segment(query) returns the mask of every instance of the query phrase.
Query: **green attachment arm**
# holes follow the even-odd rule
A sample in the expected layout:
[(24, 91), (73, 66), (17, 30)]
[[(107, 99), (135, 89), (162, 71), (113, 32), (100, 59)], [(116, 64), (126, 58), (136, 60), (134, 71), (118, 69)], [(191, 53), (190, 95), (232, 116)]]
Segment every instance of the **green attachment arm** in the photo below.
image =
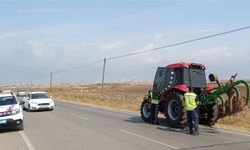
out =
[(246, 81), (242, 80), (239, 80), (237, 81), (233, 83), (232, 82), (233, 87), (239, 85), (240, 84), (244, 84), (246, 88), (246, 104), (248, 104), (250, 97), (249, 96), (250, 90), (249, 85)]
[(239, 80), (230, 84), (227, 84), (223, 86), (221, 86), (215, 89), (215, 91), (213, 93), (209, 94), (204, 93), (202, 96), (203, 98), (203, 104), (206, 105), (213, 104), (217, 103), (220, 99), (220, 97), (221, 95), (226, 93), (231, 89), (240, 84), (244, 84), (246, 88), (246, 104), (248, 104), (250, 98), (249, 96), (250, 90), (249, 86), (247, 82), (243, 80)]

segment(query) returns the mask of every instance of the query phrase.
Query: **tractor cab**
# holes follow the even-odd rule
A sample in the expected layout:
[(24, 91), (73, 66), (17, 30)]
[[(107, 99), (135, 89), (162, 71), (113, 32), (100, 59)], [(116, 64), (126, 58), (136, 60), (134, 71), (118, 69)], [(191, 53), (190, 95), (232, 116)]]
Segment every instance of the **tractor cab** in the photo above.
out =
[[(186, 91), (188, 86), (193, 87), (197, 89), (201, 89), (206, 87), (206, 85), (205, 66), (201, 64), (180, 62), (182, 63), (171, 64), (165, 67), (158, 67), (155, 77), (153, 87), (153, 93), (156, 95), (160, 95), (164, 92), (168, 90), (173, 88), (177, 88), (177, 89), (185, 92)], [(186, 85), (187, 86), (182, 86), (182, 85)]]

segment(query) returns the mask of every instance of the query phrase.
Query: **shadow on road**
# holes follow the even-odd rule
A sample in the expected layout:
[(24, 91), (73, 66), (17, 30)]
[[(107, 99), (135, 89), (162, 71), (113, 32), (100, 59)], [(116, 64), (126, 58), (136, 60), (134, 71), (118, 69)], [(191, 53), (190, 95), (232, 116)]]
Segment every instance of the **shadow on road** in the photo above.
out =
[(183, 133), (188, 134), (188, 129), (186, 128), (174, 128), (166, 126), (158, 126), (157, 129), (162, 130), (173, 132)]
[[(190, 135), (189, 132), (188, 128), (187, 127), (185, 128), (174, 128), (166, 126), (158, 126), (157, 129), (166, 131), (170, 132), (174, 132), (187, 134)], [(202, 126), (202, 128), (201, 126), (199, 130), (200, 134), (200, 135), (207, 136), (213, 136), (219, 133), (219, 131), (217, 131), (217, 129), (209, 127), (206, 127)], [(192, 134), (191, 136), (193, 136)]]
[(131, 117), (127, 119), (124, 120), (131, 123), (141, 124), (142, 123), (146, 123), (141, 119), (142, 118), (138, 116), (135, 116)]
[[(158, 118), (158, 122), (159, 120), (160, 125), (157, 125), (157, 129), (162, 130), (164, 130), (170, 132), (176, 132), (180, 133), (189, 134), (189, 131), (187, 127), (185, 128), (177, 128), (169, 127), (167, 123), (165, 118)], [(214, 136), (214, 135), (219, 133), (219, 132), (216, 128), (200, 125), (200, 129), (199, 130), (201, 135), (208, 136)], [(125, 121), (130, 122), (128, 123), (139, 124), (148, 124), (150, 123), (145, 123), (141, 118), (140, 116), (134, 116), (124, 120)]]
[(35, 113), (48, 112), (53, 111), (51, 110), (34, 110), (29, 112), (29, 111), (25, 109), (26, 110), (22, 110), (29, 113)]
[(5, 134), (15, 132), (19, 132), (17, 130), (13, 129), (1, 129), (0, 132), (0, 134)]
[[(142, 124), (146, 124), (142, 119), (140, 116), (134, 116), (132, 117), (131, 117), (125, 120), (126, 121), (131, 123)], [(163, 118), (159, 118), (158, 120), (160, 124), (165, 126), (166, 124), (167, 126), (166, 120)]]

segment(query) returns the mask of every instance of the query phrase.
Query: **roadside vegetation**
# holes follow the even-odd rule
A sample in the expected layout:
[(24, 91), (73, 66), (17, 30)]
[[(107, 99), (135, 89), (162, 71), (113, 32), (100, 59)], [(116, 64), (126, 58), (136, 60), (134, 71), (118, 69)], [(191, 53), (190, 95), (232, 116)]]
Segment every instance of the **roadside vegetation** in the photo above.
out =
[(226, 117), (222, 119), (218, 120), (218, 124), (217, 122), (216, 127), (232, 130), (236, 131), (245, 132), (249, 132), (250, 134), (250, 110), (249, 108), (243, 111), (238, 113), (231, 116)]
[[(95, 85), (67, 86), (63, 87), (56, 87), (52, 89), (48, 90), (49, 94), (53, 96), (57, 100), (67, 101), (75, 103), (84, 104), (84, 103), (114, 108), (117, 109), (122, 109), (139, 112), (142, 99), (150, 88), (153, 86), (149, 84), (106, 84), (102, 95), (101, 86)], [(243, 110), (244, 111), (231, 116), (226, 117), (217, 121), (216, 127), (237, 131), (246, 132), (250, 132), (250, 109)]]
[(93, 85), (81, 86), (62, 87), (54, 88), (48, 91), (50, 95), (51, 95), (57, 100), (67, 101), (77, 103), (85, 103), (114, 108), (120, 109), (124, 109), (134, 111), (139, 111), (141, 101), (143, 97), (151, 87), (151, 85), (142, 85), (120, 84), (113, 84), (111, 85), (106, 85), (104, 89), (103, 94), (100, 86)]

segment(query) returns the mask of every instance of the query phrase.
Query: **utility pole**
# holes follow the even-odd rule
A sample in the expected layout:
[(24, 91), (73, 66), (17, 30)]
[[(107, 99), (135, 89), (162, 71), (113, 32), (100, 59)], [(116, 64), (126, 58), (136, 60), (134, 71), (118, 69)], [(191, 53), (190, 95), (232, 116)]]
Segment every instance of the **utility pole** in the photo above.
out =
[(53, 81), (52, 83), (53, 77), (53, 72), (51, 72), (50, 75), (50, 88), (52, 88), (52, 87)]
[(33, 82), (31, 77), (30, 82), (30, 92), (32, 90), (32, 86)]
[(103, 68), (102, 81), (102, 96), (104, 93), (103, 94), (104, 86), (105, 74), (106, 62), (106, 58), (104, 58)]

